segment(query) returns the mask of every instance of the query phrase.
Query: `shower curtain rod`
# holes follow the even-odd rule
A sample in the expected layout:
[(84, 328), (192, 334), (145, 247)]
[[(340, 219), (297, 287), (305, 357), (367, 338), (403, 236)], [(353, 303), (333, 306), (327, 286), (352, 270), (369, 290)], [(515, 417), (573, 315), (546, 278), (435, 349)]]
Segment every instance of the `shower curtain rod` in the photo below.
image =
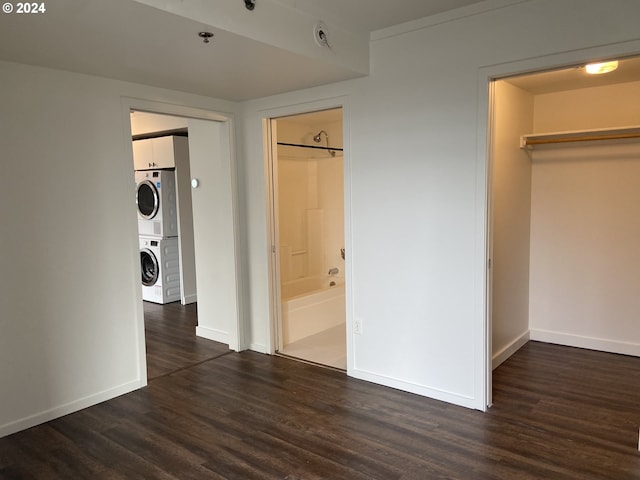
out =
[(317, 146), (311, 145), (295, 144), (291, 143), (277, 142), (277, 145), (286, 146), (298, 147), (305, 148), (317, 149), (333, 151), (343, 151), (343, 148), (329, 147)]

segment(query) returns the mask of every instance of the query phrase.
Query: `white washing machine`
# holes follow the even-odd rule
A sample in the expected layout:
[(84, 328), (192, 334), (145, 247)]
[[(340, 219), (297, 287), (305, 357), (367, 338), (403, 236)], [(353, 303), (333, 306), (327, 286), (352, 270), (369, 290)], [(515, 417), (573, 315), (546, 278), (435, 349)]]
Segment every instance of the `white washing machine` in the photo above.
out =
[(178, 235), (176, 192), (175, 170), (146, 170), (144, 171), (135, 171), (136, 193), (136, 200), (138, 215), (138, 228), (140, 236), (173, 237)]
[(179, 266), (178, 237), (164, 238), (141, 236), (139, 238), (143, 300), (162, 304), (181, 300), (180, 271)]

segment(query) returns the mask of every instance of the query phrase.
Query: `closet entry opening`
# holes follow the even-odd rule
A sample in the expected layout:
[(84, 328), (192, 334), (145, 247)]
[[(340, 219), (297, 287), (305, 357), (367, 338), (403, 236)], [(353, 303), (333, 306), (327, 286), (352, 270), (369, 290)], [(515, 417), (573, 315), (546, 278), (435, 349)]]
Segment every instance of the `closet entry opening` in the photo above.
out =
[(640, 302), (637, 292), (640, 266), (640, 119), (637, 114), (640, 103), (640, 57), (618, 59), (618, 70), (602, 75), (589, 75), (583, 65), (557, 70), (494, 80), (491, 85), (490, 214), (488, 296), (492, 368), (496, 368), (530, 340), (640, 357), (640, 330), (637, 318)]
[(269, 126), (271, 141), (271, 155), (272, 259), (273, 297), (277, 354), (346, 371), (345, 243), (344, 218), (344, 181), (342, 108), (326, 110), (270, 119)]

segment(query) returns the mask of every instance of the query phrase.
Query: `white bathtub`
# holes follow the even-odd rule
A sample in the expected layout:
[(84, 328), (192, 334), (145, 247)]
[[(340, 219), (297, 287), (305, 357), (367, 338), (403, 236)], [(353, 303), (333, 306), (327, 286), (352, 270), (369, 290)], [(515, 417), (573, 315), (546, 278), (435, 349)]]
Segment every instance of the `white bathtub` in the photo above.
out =
[[(300, 339), (320, 332), (345, 322), (345, 299), (344, 280), (339, 277), (308, 277), (285, 283), (281, 287), (282, 300), (281, 305), (282, 329), (283, 344), (285, 345)], [(336, 286), (330, 286), (330, 282), (336, 282)]]

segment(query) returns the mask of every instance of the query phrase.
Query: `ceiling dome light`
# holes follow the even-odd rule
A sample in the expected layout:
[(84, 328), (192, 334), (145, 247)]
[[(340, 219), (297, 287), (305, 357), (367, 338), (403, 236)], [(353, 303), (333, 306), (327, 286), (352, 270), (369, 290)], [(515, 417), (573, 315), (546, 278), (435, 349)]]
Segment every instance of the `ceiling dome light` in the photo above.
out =
[(610, 62), (588, 64), (585, 68), (587, 73), (592, 74), (602, 74), (612, 72), (618, 68), (618, 61), (608, 61)]

